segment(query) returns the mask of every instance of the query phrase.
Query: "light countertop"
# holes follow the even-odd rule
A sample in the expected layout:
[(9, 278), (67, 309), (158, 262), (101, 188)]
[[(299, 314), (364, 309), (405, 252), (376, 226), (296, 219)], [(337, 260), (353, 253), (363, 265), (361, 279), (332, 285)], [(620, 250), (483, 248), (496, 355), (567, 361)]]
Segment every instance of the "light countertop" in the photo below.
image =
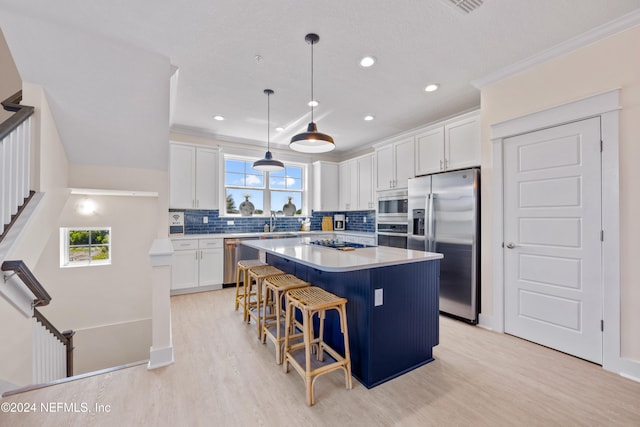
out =
[(357, 248), (352, 251), (343, 251), (331, 248), (307, 244), (309, 238), (284, 238), (282, 239), (256, 240), (248, 240), (242, 243), (247, 246), (273, 254), (319, 270), (331, 272), (342, 272), (375, 268), (409, 263), (430, 261), (443, 258), (442, 254), (382, 246), (363, 248)]
[(374, 237), (377, 235), (372, 232), (348, 231), (340, 230), (342, 231), (326, 231), (317, 230), (313, 231), (286, 231), (264, 232), (223, 233), (195, 234), (173, 235), (168, 236), (173, 240), (193, 239), (212, 238), (232, 238), (272, 236), (277, 237), (281, 236), (302, 237), (307, 236), (312, 237), (316, 235), (324, 235), (329, 234), (368, 237)]

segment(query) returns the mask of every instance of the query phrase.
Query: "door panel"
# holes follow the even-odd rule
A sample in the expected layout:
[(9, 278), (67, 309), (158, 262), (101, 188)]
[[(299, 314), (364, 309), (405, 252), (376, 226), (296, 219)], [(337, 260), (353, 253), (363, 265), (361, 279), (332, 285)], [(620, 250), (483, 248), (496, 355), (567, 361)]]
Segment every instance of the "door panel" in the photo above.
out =
[(602, 316), (602, 301), (601, 192), (600, 127), (599, 117), (505, 139), (504, 144), (504, 189), (505, 331), (509, 333), (597, 363), (602, 362), (602, 334), (600, 327)]

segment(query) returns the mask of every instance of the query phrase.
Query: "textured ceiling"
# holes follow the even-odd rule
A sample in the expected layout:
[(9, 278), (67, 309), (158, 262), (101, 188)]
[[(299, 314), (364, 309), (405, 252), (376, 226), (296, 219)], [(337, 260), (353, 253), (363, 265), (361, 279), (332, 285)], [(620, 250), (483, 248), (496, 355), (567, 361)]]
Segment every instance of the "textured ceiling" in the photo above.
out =
[[(338, 156), (364, 149), (374, 141), (479, 106), (479, 91), (469, 83), (640, 8), (639, 0), (490, 0), (468, 15), (449, 5), (447, 0), (322, 0), (271, 0), (109, 1), (74, 0), (61, 2), (0, 0), (0, 23), (24, 79), (43, 85), (52, 98), (54, 115), (66, 123), (60, 131), (72, 159), (90, 163), (86, 156), (97, 153), (87, 141), (106, 115), (117, 124), (104, 132), (110, 141), (125, 139), (131, 159), (142, 159), (163, 135), (161, 131), (149, 138), (146, 131), (168, 116), (168, 106), (152, 106), (168, 97), (168, 87), (160, 87), (169, 74), (168, 64), (180, 69), (172, 124), (174, 131), (200, 134), (249, 143), (264, 143), (267, 131), (265, 87), (276, 91), (271, 98), (271, 140), (285, 147), (291, 137), (305, 128), (309, 120), (310, 76), (310, 46), (304, 42), (305, 33), (316, 32), (321, 40), (314, 48), (315, 96), (320, 103), (314, 112), (319, 129), (335, 138)], [(358, 66), (359, 59), (365, 54), (376, 56), (377, 64), (367, 69)], [(438, 82), (442, 88), (433, 94), (422, 91), (429, 82)], [(38, 49), (52, 56), (46, 61), (29, 59)], [(135, 109), (135, 114), (123, 114), (122, 105)], [(212, 120), (217, 113), (227, 118), (220, 122)], [(93, 106), (95, 99), (104, 99), (104, 106)], [(24, 38), (35, 33), (37, 44)], [(365, 115), (376, 116), (370, 123), (363, 120)], [(273, 130), (277, 125), (286, 128), (282, 133)], [(104, 149), (99, 156), (111, 156)]]

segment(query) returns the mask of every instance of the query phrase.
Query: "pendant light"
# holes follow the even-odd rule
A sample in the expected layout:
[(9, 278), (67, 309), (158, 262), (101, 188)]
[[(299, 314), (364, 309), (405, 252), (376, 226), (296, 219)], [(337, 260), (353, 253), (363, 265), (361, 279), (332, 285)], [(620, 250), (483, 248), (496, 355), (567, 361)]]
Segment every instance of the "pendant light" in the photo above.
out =
[(276, 171), (284, 169), (284, 164), (280, 161), (273, 159), (270, 150), (270, 106), (269, 97), (275, 92), (270, 89), (265, 89), (264, 92), (267, 96), (268, 102), (268, 109), (267, 132), (267, 144), (268, 142), (267, 151), (265, 154), (265, 158), (257, 161), (253, 165), (253, 169), (270, 172), (271, 171)]
[[(313, 120), (313, 103), (310, 103), (311, 107), (311, 121), (308, 125), (307, 131), (296, 135), (292, 138), (289, 147), (296, 151), (307, 153), (322, 153), (330, 151), (334, 149), (335, 145), (332, 137), (326, 134), (318, 132), (317, 127)], [(305, 41), (311, 45), (311, 101), (314, 101), (313, 90), (313, 45), (318, 43), (320, 37), (316, 34), (310, 33), (305, 36)]]

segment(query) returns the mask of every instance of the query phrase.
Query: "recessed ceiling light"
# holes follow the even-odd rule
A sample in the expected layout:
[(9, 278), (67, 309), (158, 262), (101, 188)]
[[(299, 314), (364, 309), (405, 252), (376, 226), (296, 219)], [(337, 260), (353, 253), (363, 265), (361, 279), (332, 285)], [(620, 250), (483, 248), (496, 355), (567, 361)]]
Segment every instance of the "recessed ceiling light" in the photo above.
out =
[(276, 127), (275, 130), (279, 132), (285, 131), (284, 130), (284, 128), (282, 127)]
[(313, 107), (315, 107), (319, 105), (318, 101), (314, 100), (308, 102), (308, 106)]
[(376, 60), (376, 58), (371, 56), (364, 56), (360, 61), (360, 65), (363, 67), (370, 67), (375, 64)]
[(433, 83), (427, 85), (424, 90), (427, 92), (432, 92), (438, 90), (439, 86), (438, 84)]
[(374, 120), (375, 117), (372, 115), (368, 115), (364, 117), (365, 122), (366, 121), (370, 121)]
[(215, 119), (213, 120), (222, 121), (226, 119), (222, 116), (220, 115), (215, 115), (213, 118)]

